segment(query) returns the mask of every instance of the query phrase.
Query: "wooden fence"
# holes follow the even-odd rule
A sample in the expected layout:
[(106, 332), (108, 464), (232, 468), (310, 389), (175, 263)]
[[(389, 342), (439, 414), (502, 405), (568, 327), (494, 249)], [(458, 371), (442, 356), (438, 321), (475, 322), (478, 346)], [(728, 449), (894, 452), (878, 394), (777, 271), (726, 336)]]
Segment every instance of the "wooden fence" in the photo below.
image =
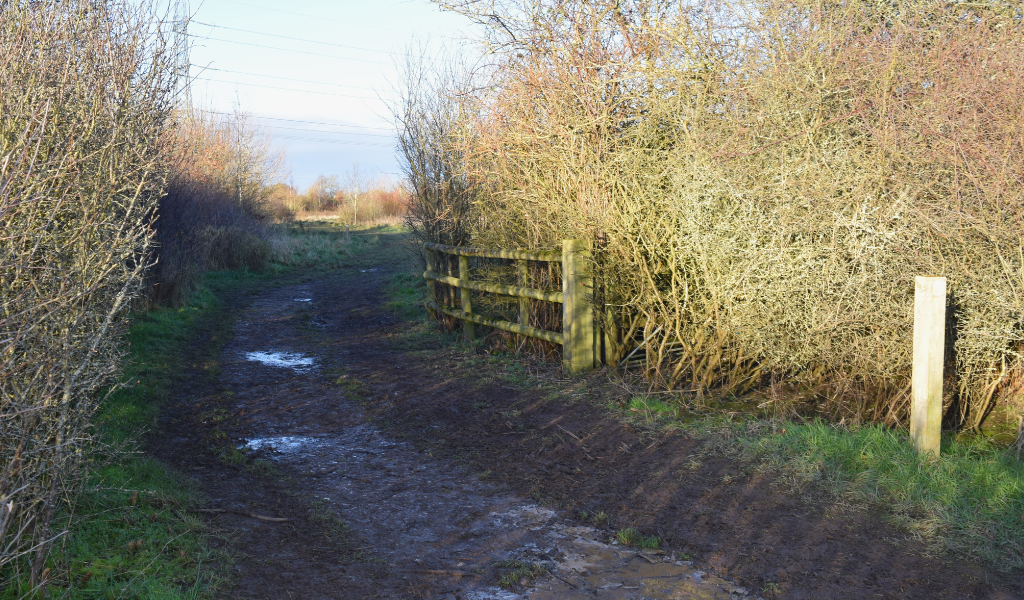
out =
[[(602, 363), (592, 305), (594, 281), (588, 272), (589, 244), (579, 240), (563, 240), (561, 250), (520, 250), (459, 247), (425, 243), (427, 269), (423, 275), (428, 285), (428, 309), (462, 320), (466, 341), (474, 338), (474, 323), (563, 345), (563, 369), (569, 373), (580, 373)], [(918, 277), (916, 281), (911, 424), (911, 435), (915, 447), (924, 454), (937, 457), (940, 449), (946, 292), (945, 277)], [(471, 280), (470, 257), (512, 260), (516, 262), (519, 287)], [(517, 323), (490, 318), (474, 313), (470, 293), (474, 290), (519, 298)], [(527, 261), (562, 262), (562, 291), (550, 291), (526, 287)], [(529, 299), (562, 304), (562, 332), (555, 332), (529, 326)], [(435, 282), (440, 282), (459, 289), (459, 309), (437, 303)], [(446, 276), (436, 271), (437, 252), (459, 257), (459, 277)], [(646, 344), (646, 340), (619, 364), (625, 363)]]
[[(428, 292), (427, 308), (464, 321), (464, 337), (469, 341), (474, 337), (474, 323), (563, 345), (563, 369), (569, 373), (577, 373), (593, 368), (598, 362), (596, 352), (594, 318), (591, 300), (593, 281), (587, 270), (589, 244), (579, 240), (563, 240), (561, 250), (521, 250), (472, 248), (425, 243), (427, 269), (423, 276), (427, 280)], [(516, 260), (519, 287), (471, 280), (470, 257)], [(494, 319), (473, 313), (470, 290), (492, 293), (518, 298), (518, 323)], [(562, 291), (552, 291), (526, 287), (527, 261), (548, 262), (562, 262)], [(556, 332), (529, 326), (529, 299), (562, 304), (562, 331)], [(435, 287), (436, 281), (459, 289), (459, 309), (438, 304)], [(437, 273), (437, 253), (459, 256), (459, 278)]]

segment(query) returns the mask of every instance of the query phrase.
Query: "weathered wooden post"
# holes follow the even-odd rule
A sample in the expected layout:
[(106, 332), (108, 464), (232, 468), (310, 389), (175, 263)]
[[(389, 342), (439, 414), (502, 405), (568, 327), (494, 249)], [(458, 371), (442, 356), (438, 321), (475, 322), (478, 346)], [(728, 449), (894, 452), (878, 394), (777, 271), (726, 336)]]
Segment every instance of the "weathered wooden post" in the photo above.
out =
[[(518, 301), (519, 325), (529, 326), (529, 299), (519, 296)], [(527, 287), (528, 273), (528, 266), (526, 260), (516, 260), (518, 285), (521, 287)]]
[[(425, 249), (425, 253), (426, 269), (428, 273), (436, 273), (436, 257), (433, 250), (429, 249)], [(427, 278), (426, 282), (428, 294), (428, 308), (432, 303), (437, 304), (436, 287), (436, 283), (433, 279)], [(429, 308), (430, 314), (437, 321), (439, 317), (438, 312), (431, 308)]]
[(562, 255), (563, 301), (563, 371), (570, 373), (578, 373), (594, 367), (594, 320), (590, 296), (592, 292), (593, 280), (586, 272), (590, 246), (583, 240), (563, 240)]
[(943, 390), (943, 369), (945, 346), (946, 277), (919, 277), (915, 278), (915, 298), (911, 419), (911, 437), (918, 452), (938, 457), (940, 450)]
[[(459, 274), (460, 290), (461, 310), (467, 315), (472, 313), (471, 296), (471, 290), (461, 285), (468, 283), (470, 278), (469, 257), (460, 254), (459, 259)], [(463, 320), (463, 336), (465, 341), (472, 342), (474, 338), (474, 325), (471, 321)]]

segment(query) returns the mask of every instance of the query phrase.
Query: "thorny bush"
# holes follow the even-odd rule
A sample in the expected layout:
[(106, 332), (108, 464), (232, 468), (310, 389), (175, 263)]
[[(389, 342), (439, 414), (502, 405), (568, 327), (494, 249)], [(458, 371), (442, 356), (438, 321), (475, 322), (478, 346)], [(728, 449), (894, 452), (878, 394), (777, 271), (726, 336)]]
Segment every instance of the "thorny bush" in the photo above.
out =
[(493, 60), (484, 71), (489, 80), (469, 90), (460, 104), (457, 153), (474, 195), (473, 244), (506, 247), (554, 247), (561, 238), (591, 239), (608, 289), (598, 303), (603, 325), (619, 344), (618, 357), (645, 340), (647, 374), (655, 384), (703, 393), (737, 393), (783, 382), (791, 388), (796, 410), (862, 421), (906, 423), (910, 382), (914, 275), (946, 275), (950, 288), (947, 426), (978, 430), (983, 424), (1015, 427), (1024, 416), (1024, 239), (1024, 102), (1024, 26), (1018, 2), (759, 0), (593, 0), (463, 0), (441, 3), (474, 19), (488, 32), (482, 40)]
[(28, 574), (32, 585), (45, 585), (45, 561), (49, 547), (66, 532), (66, 520), (57, 521), (80, 482), (83, 451), (89, 438), (88, 422), (105, 390), (113, 385), (123, 353), (121, 338), (126, 326), (126, 309), (141, 292), (150, 250), (152, 213), (164, 186), (160, 139), (170, 124), (175, 90), (168, 35), (150, 18), (152, 6), (119, 0), (12, 1), (0, 1), (0, 466), (0, 571), (3, 577)]

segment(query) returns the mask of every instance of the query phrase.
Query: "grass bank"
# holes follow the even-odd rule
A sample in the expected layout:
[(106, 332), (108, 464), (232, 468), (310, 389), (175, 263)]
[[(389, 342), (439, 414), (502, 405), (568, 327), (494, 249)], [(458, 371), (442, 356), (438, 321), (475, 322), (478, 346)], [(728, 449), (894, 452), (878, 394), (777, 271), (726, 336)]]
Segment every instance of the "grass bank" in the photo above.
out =
[(230, 553), (212, 549), (211, 532), (192, 510), (201, 507), (207, 500), (190, 479), (143, 452), (146, 438), (158, 424), (160, 413), (191, 366), (197, 365), (212, 377), (216, 375), (216, 355), (233, 326), (224, 297), (273, 284), (274, 279), (295, 271), (311, 272), (341, 266), (377, 244), (374, 236), (394, 229), (378, 227), (347, 232), (331, 223), (310, 223), (301, 228), (281, 226), (276, 233), (277, 254), (265, 272), (223, 271), (207, 273), (199, 289), (180, 308), (158, 308), (134, 315), (127, 337), (130, 350), (123, 369), (124, 386), (109, 395), (92, 423), (97, 442), (90, 451), (88, 483), (72, 504), (73, 510), (61, 518), (70, 523), (70, 533), (56, 543), (48, 558), (45, 585), (32, 591), (24, 579), (8, 581), (0, 589), (0, 600), (13, 600), (25, 597), (79, 599), (112, 598), (194, 599), (213, 598), (229, 585)]

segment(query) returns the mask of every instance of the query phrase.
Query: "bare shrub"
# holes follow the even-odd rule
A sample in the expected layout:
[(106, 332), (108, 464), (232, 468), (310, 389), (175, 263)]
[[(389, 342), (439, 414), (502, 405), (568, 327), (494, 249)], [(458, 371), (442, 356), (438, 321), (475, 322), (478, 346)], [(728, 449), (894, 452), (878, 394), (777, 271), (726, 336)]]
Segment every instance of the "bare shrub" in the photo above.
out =
[(334, 210), (338, 207), (342, 191), (342, 186), (337, 175), (322, 175), (317, 178), (304, 195), (303, 202), (303, 209), (309, 212), (325, 212)]
[[(910, 375), (914, 275), (946, 275), (952, 292), (949, 422), (977, 429), (997, 405), (1019, 411), (1024, 305), (1022, 232), (1024, 69), (1024, 31), (1019, 4), (999, 1), (967, 4), (934, 0), (901, 0), (884, 4), (769, 0), (725, 2), (496, 0), (446, 3), (486, 26), (494, 59), (489, 79), (455, 117), (466, 131), (452, 154), (473, 182), (480, 215), (472, 221), (475, 243), (517, 247), (547, 247), (568, 236), (594, 240), (598, 267), (611, 284), (599, 305), (618, 322), (619, 355), (643, 341), (648, 375), (657, 384), (696, 391), (738, 392), (775, 381), (786, 381), (806, 402), (804, 410), (877, 422), (906, 422)], [(416, 116), (416, 127), (426, 127), (430, 119)]]
[(198, 110), (182, 110), (176, 116), (176, 128), (163, 140), (170, 172), (167, 192), (158, 206), (156, 264), (151, 273), (152, 299), (158, 303), (179, 304), (195, 286), (201, 273), (209, 269), (239, 268), (262, 269), (269, 259), (269, 245), (256, 239), (266, 238), (265, 225), (279, 205), (272, 203), (273, 193), (282, 191), (273, 185), (284, 176), (284, 155), (272, 146), (268, 134), (243, 112), (228, 116)]
[(30, 586), (46, 585), (41, 578), (49, 547), (66, 529), (55, 520), (75, 493), (81, 477), (83, 451), (89, 439), (89, 421), (104, 392), (116, 383), (128, 305), (142, 293), (151, 240), (150, 217), (165, 184), (160, 140), (169, 125), (175, 88), (166, 31), (151, 16), (151, 5), (115, 0), (0, 2), (0, 274), (0, 506), (0, 571), (6, 576), (29, 576)]
[(407, 223), (412, 233), (421, 241), (463, 246), (469, 239), (469, 217), (472, 207), (472, 188), (466, 175), (461, 137), (464, 132), (465, 116), (461, 95), (470, 86), (466, 69), (445, 55), (429, 56), (425, 50), (409, 49), (400, 65), (401, 75), (397, 101), (391, 108), (398, 135), (399, 160), (411, 193)]
[(270, 215), (279, 222), (284, 222), (294, 220), (296, 213), (300, 208), (298, 194), (293, 186), (283, 183), (277, 183), (268, 187), (266, 192), (267, 196), (268, 211)]
[[(467, 133), (466, 94), (472, 86), (472, 73), (444, 50), (432, 56), (425, 47), (410, 47), (399, 66), (400, 78), (396, 92), (397, 101), (391, 106), (392, 118), (398, 133), (397, 147), (402, 171), (409, 188), (410, 198), (405, 224), (417, 241), (464, 246), (470, 239), (471, 222), (473, 215), (474, 187), (467, 175), (462, 137)], [(455, 305), (456, 289), (444, 284), (437, 284), (436, 291), (443, 304)], [(452, 275), (457, 273), (457, 267), (451, 256), (441, 254), (437, 268), (439, 272)], [(457, 325), (456, 320), (439, 315), (442, 325), (449, 329)]]

